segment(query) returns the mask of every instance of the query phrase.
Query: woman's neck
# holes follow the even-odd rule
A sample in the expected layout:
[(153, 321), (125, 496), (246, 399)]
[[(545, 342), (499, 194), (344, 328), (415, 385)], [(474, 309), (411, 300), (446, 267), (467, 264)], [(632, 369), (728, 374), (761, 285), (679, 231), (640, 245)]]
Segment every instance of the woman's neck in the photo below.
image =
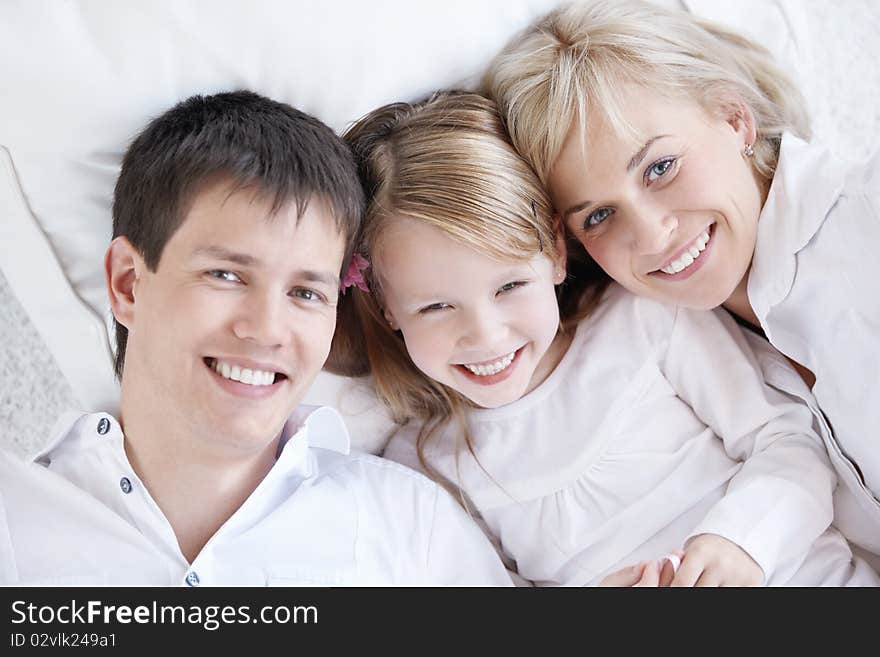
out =
[(726, 309), (745, 321), (760, 329), (761, 325), (750, 303), (747, 290), (750, 271), (749, 269), (728, 299), (722, 304)]

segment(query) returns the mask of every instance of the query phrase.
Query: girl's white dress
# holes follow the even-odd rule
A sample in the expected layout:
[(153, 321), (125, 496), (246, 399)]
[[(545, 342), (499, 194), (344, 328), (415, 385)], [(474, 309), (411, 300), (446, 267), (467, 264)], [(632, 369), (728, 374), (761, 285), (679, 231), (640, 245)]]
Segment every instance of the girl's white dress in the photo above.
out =
[[(742, 547), (763, 569), (767, 585), (880, 585), (878, 575), (861, 560), (854, 560), (846, 540), (832, 527), (832, 492), (837, 481), (820, 434), (820, 418), (797, 396), (810, 394), (784, 358), (756, 337), (747, 337), (725, 311), (692, 311), (638, 298), (612, 284), (598, 309), (578, 326), (568, 351), (550, 377), (521, 400), (497, 409), (476, 409), (469, 414), (478, 462), (464, 449), (457, 463), (455, 452), (461, 432), (450, 424), (427, 450), (428, 462), (450, 481), (459, 483), (512, 570), (539, 585), (588, 585), (598, 583), (606, 574), (645, 559), (659, 558), (701, 533), (718, 533)], [(415, 448), (416, 427), (406, 426), (393, 437), (383, 455), (419, 469)]]

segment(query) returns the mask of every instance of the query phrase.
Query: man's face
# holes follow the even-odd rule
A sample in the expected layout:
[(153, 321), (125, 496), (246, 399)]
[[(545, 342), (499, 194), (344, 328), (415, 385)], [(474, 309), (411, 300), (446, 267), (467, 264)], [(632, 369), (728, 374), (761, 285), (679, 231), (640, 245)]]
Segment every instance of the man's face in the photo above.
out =
[(297, 222), (296, 205), (285, 206), (275, 217), (270, 217), (270, 205), (248, 190), (233, 191), (227, 182), (206, 188), (196, 197), (184, 221), (165, 246), (156, 272), (150, 272), (136, 256), (136, 273), (123, 380), (123, 405), (152, 404), (147, 410), (163, 422), (176, 423), (168, 431), (187, 432), (195, 440), (247, 449), (264, 447), (277, 436), (290, 412), (297, 406), (326, 359), (334, 330), (340, 270), (345, 246), (326, 205), (315, 197)]

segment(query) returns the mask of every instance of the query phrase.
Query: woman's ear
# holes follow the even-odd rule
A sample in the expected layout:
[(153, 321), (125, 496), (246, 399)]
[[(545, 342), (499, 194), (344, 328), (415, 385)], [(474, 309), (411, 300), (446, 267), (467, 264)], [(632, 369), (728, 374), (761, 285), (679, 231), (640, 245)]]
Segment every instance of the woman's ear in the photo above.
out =
[(560, 214), (555, 213), (552, 220), (552, 224), (556, 254), (554, 261), (554, 273), (553, 280), (555, 285), (559, 285), (564, 281), (566, 276), (567, 254), (567, 249), (565, 229), (565, 225)]
[(720, 108), (724, 119), (739, 137), (738, 141), (741, 150), (755, 145), (757, 137), (757, 128), (755, 114), (747, 103), (737, 95), (729, 94), (723, 97), (720, 103)]
[(144, 268), (144, 263), (140, 255), (125, 236), (121, 236), (114, 239), (109, 246), (105, 254), (104, 263), (105, 276), (111, 308), (116, 321), (130, 329), (134, 318), (135, 294), (136, 284)]

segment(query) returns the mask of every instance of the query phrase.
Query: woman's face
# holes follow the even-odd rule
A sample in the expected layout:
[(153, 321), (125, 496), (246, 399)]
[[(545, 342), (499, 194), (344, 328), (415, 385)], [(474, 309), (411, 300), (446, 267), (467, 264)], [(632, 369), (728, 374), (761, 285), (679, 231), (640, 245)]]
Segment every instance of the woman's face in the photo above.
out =
[(743, 156), (744, 146), (754, 144), (754, 120), (748, 108), (733, 105), (729, 116), (712, 116), (695, 103), (667, 100), (641, 89), (630, 89), (623, 98), (624, 116), (637, 136), (619, 136), (594, 112), (583, 130), (575, 123), (550, 174), (549, 185), (555, 208), (591, 256), (609, 275), (633, 293), (677, 305), (706, 309), (724, 304), (747, 274), (755, 245), (758, 218), (764, 198), (750, 161)]

